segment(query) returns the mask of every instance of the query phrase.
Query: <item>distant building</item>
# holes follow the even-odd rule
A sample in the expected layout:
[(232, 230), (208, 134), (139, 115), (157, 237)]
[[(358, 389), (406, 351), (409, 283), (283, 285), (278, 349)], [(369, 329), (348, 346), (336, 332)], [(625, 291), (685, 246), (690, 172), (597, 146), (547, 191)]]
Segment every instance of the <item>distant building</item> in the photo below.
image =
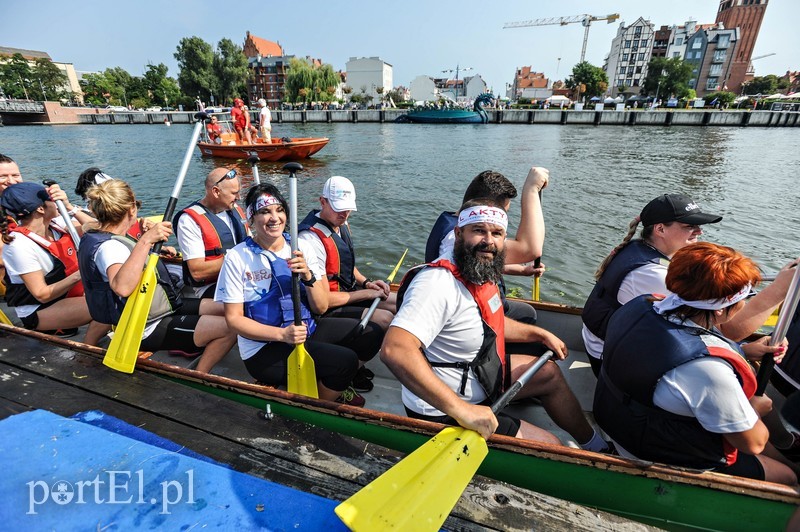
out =
[(348, 87), (352, 88), (352, 94), (357, 94), (362, 93), (372, 97), (375, 103), (379, 102), (383, 96), (377, 92), (377, 88), (383, 88), (383, 95), (387, 94), (391, 89), (393, 85), (393, 69), (392, 65), (385, 62), (378, 57), (363, 57), (361, 58), (351, 57), (346, 64), (345, 68)]
[(250, 76), (248, 82), (248, 98), (251, 105), (260, 98), (264, 98), (271, 107), (275, 108), (283, 101), (285, 94), (285, 78), (290, 59), (295, 56), (287, 56), (280, 44), (253, 35), (247, 30), (242, 53), (248, 58), (248, 69), (250, 69)]
[(730, 90), (728, 83), (731, 75), (738, 43), (739, 28), (727, 29), (719, 22), (715, 28), (698, 30), (688, 39), (686, 55), (684, 60), (692, 65), (692, 77), (689, 82), (689, 87), (695, 89), (699, 98), (709, 93), (724, 90)]
[(609, 91), (612, 97), (621, 93), (620, 88), (627, 87), (626, 93), (638, 94), (647, 74), (647, 65), (651, 57), (654, 41), (654, 25), (649, 21), (640, 17), (628, 27), (621, 21), (617, 34), (612, 41), (611, 50), (603, 66), (609, 80)]
[(476, 75), (464, 78), (465, 87), (464, 92), (464, 96), (469, 100), (473, 100), (482, 94), (487, 93), (487, 85), (480, 75), (476, 73)]
[(412, 80), (409, 87), (410, 98), (415, 101), (422, 102), (438, 100), (439, 95), (439, 91), (433, 78), (421, 74)]
[(789, 87), (787, 93), (788, 94), (794, 93), (800, 91), (800, 71), (787, 71), (785, 75), (780, 78), (789, 81)]
[(80, 87), (78, 76), (72, 63), (54, 62), (47, 52), (7, 47), (0, 47), (0, 62), (5, 62), (17, 53), (21, 54), (23, 58), (27, 60), (30, 67), (34, 66), (36, 59), (46, 59), (50, 61), (67, 76), (67, 82), (62, 89), (70, 95), (70, 100), (81, 105), (84, 104), (83, 93)]
[(668, 48), (671, 41), (672, 34), (675, 29), (675, 26), (668, 26), (662, 25), (659, 29), (654, 32), (654, 38), (651, 57), (666, 57)]
[(739, 93), (744, 82), (752, 79), (754, 71), (750, 70), (752, 54), (760, 29), (766, 8), (769, 0), (721, 0), (716, 19), (716, 23), (722, 23), (725, 28), (739, 28), (739, 37), (729, 76), (725, 83), (730, 91)]
[(510, 92), (505, 95), (515, 101), (521, 98), (538, 99), (543, 99), (552, 95), (551, 84), (550, 80), (542, 73), (532, 71), (530, 66), (525, 66), (517, 69), (515, 73), (514, 80), (510, 88)]

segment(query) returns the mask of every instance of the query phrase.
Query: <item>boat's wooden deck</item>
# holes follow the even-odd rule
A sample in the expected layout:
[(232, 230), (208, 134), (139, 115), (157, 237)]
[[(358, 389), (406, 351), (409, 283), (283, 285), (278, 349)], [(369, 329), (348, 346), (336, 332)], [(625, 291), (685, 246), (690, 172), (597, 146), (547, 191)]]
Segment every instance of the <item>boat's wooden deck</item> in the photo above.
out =
[[(401, 454), (376, 445), (280, 417), (265, 420), (256, 409), (168, 381), (155, 375), (139, 371), (129, 375), (112, 371), (102, 365), (99, 358), (41, 342), (37, 339), (1, 333), (3, 348), (0, 353), (0, 418), (37, 408), (46, 409), (66, 417), (81, 411), (97, 409), (164, 437), (248, 474), (337, 500), (344, 500), (398, 460)], [(597, 530), (646, 530), (646, 526), (482, 477), (475, 477), (444, 526), (453, 530), (520, 530), (543, 529)], [(228, 364), (219, 369), (228, 371)]]

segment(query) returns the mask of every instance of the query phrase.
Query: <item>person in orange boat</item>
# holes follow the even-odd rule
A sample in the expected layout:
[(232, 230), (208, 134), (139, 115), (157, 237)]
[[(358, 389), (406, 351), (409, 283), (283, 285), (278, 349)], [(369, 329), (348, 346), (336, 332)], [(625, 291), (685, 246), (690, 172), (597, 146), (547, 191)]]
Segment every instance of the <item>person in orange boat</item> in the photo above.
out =
[(250, 132), (248, 128), (248, 120), (246, 115), (247, 111), (245, 109), (243, 100), (237, 97), (234, 101), (234, 107), (230, 110), (231, 119), (240, 142), (250, 144), (252, 143)]
[(210, 121), (206, 124), (206, 128), (207, 132), (210, 142), (217, 144), (221, 144), (222, 142), (221, 138), (222, 130), (220, 125), (216, 116), (211, 116)]

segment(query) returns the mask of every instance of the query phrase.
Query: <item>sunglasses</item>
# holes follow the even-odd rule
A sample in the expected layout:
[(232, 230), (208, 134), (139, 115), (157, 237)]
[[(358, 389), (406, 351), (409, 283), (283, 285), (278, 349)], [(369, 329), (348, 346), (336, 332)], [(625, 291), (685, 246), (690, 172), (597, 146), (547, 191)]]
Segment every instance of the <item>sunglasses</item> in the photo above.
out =
[(237, 177), (237, 172), (235, 169), (231, 169), (233, 170), (228, 171), (225, 175), (216, 182), (215, 181), (214, 186), (218, 185), (218, 184), (227, 179), (232, 179)]

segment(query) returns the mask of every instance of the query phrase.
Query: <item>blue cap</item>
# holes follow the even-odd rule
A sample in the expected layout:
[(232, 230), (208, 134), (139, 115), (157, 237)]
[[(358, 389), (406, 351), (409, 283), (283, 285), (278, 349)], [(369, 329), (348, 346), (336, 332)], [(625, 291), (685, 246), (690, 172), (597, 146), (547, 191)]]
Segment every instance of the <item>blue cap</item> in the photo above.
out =
[(18, 219), (22, 218), (31, 214), (40, 206), (51, 199), (48, 192), (42, 185), (31, 182), (22, 182), (7, 187), (0, 198), (0, 204), (7, 213)]

